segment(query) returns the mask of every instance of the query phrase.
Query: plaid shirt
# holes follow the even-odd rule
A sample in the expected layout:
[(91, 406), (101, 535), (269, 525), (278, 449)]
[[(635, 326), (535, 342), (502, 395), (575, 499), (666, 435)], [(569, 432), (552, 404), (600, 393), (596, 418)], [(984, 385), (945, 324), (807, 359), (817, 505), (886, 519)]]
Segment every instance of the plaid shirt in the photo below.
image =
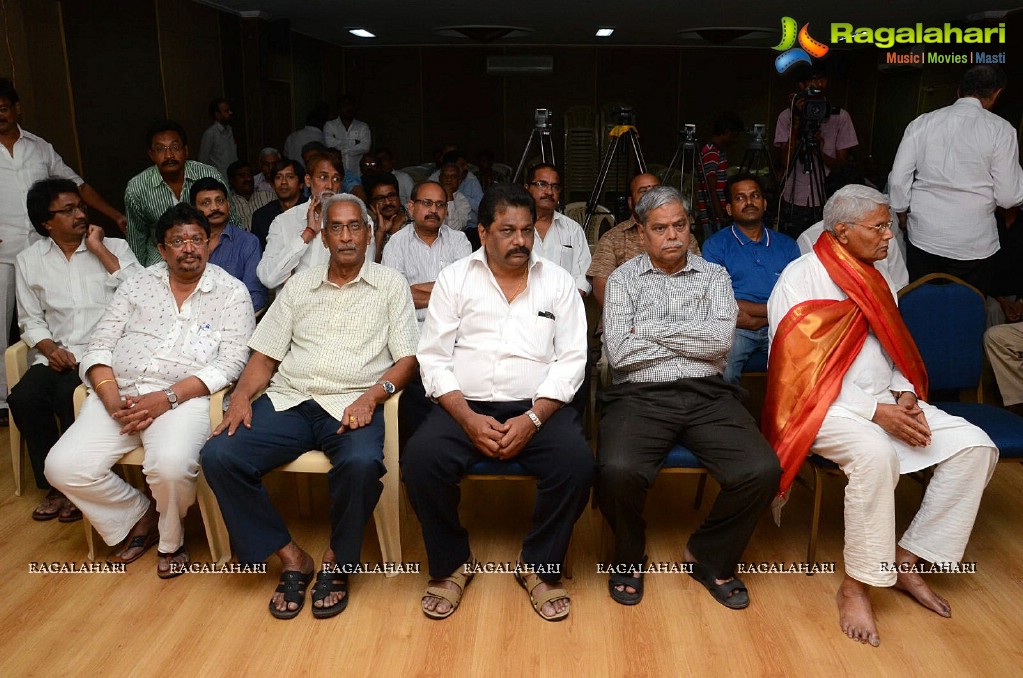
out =
[(667, 382), (685, 378), (704, 377), (722, 373), (731, 344), (738, 310), (727, 270), (690, 253), (685, 267), (671, 276), (653, 266), (648, 255), (644, 254), (618, 267), (608, 279), (603, 317), (605, 350), (615, 384), (626, 382)]

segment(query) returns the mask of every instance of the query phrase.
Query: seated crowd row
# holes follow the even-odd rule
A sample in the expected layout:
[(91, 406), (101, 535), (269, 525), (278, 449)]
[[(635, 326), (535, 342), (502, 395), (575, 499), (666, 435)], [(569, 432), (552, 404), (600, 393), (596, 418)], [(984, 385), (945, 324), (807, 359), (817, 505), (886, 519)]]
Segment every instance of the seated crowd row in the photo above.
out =
[[(181, 519), (194, 501), (200, 465), (216, 495), (240, 563), (260, 563), (276, 553), (283, 569), (268, 611), (278, 619), (298, 616), (311, 583), (313, 616), (332, 617), (347, 608), (350, 569), (358, 565), (364, 528), (380, 496), (384, 468), (382, 403), (401, 390), (402, 478), (423, 530), (431, 578), (421, 605), (428, 618), (451, 616), (478, 567), (458, 515), (460, 478), (480, 460), (519, 464), (538, 479), (533, 524), (523, 543), (516, 574), (538, 615), (553, 622), (569, 615), (569, 596), (560, 575), (574, 525), (592, 488), (615, 535), (608, 594), (620, 604), (639, 604), (644, 592), (646, 496), (668, 451), (679, 443), (692, 450), (721, 488), (708, 516), (687, 542), (682, 557), (717, 602), (736, 610), (750, 605), (749, 592), (734, 570), (771, 499), (783, 501), (804, 458), (812, 451), (836, 462), (847, 475), (845, 570), (838, 601), (842, 631), (862, 642), (878, 643), (868, 588), (898, 585), (939, 615), (950, 616), (950, 606), (910, 567), (920, 561), (959, 562), (999, 452), (984, 432), (927, 404), (924, 364), (899, 314), (891, 272), (892, 222), (887, 197), (868, 186), (848, 185), (828, 200), (819, 234), (802, 257), (794, 241), (762, 226), (766, 200), (756, 177), (734, 176), (726, 189), (734, 225), (708, 240), (699, 256), (685, 199), (647, 174), (632, 180), (631, 218), (606, 233), (592, 259), (579, 225), (556, 212), (561, 179), (550, 164), (531, 169), (527, 185), (495, 184), (478, 205), (475, 252), (463, 231), (445, 226), (448, 201), (439, 183), (419, 183), (408, 204), (412, 222), (386, 234), (358, 196), (338, 192), (342, 173), (329, 158), (312, 157), (304, 176), (313, 198), (274, 219), (256, 275), (277, 293), (272, 305), (215, 261), (225, 242), (226, 190), (198, 179), (192, 186), (192, 203), (166, 207), (151, 233), (158, 262), (143, 269), (129, 247), (89, 224), (76, 183), (51, 178), (28, 191), (28, 216), (44, 239), (18, 257), (18, 289), (23, 337), (40, 355), (10, 396), (15, 419), (25, 435), (38, 482), (52, 484), (57, 514), (81, 510), (114, 549), (110, 561), (129, 564), (158, 544), (157, 575), (169, 579), (188, 566)], [(261, 482), (264, 475), (313, 448), (330, 457), (331, 535), (320, 566), (292, 538)], [(603, 308), (601, 334), (612, 383), (601, 391), (600, 445), (595, 461), (571, 403), (585, 387), (588, 330), (582, 300), (591, 289)], [(746, 359), (771, 347), (763, 435), (743, 403), (736, 381)], [(894, 490), (900, 474), (935, 466), (922, 507), (896, 544)], [(153, 501), (112, 472), (117, 459), (141, 443), (147, 449), (144, 469)], [(223, 421), (210, 435), (209, 394), (235, 384)], [(69, 395), (82, 380), (91, 388), (76, 420)]]

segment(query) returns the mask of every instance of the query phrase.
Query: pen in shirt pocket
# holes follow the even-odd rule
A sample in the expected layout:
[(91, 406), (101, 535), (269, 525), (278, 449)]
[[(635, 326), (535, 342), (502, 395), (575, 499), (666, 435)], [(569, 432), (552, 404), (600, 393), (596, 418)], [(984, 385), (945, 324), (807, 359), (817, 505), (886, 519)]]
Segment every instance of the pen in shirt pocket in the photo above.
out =
[(549, 311), (538, 311), (538, 317), (546, 318), (552, 320), (552, 321), (556, 319), (554, 314)]

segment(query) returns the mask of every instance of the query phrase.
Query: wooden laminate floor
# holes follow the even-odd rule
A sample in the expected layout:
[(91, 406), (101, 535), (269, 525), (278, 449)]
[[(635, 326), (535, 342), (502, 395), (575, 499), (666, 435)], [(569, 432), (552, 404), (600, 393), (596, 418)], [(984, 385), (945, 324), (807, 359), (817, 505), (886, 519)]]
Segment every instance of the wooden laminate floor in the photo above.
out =
[[(426, 619), (418, 609), (427, 574), (375, 575), (353, 576), (349, 610), (332, 620), (315, 620), (306, 608), (295, 621), (277, 621), (267, 613), (267, 601), (276, 582), (276, 564), (271, 562), (268, 574), (190, 574), (165, 582), (155, 576), (155, 549), (121, 574), (33, 574), (29, 564), (86, 560), (82, 524), (35, 523), (28, 514), (42, 496), (28, 476), (25, 496), (14, 496), (5, 431), (0, 458), (0, 644), (0, 676), (57, 675), (343, 675), (362, 676), (562, 675), (583, 676), (853, 675), (1018, 676), (1023, 664), (1023, 526), (1023, 466), (1002, 463), (987, 491), (965, 560), (977, 562), (975, 574), (932, 575), (932, 586), (953, 605), (953, 618), (943, 620), (893, 589), (873, 595), (883, 644), (877, 649), (851, 642), (839, 632), (833, 596), (842, 572), (809, 577), (801, 574), (746, 574), (753, 603), (745, 612), (726, 610), (685, 574), (648, 575), (646, 598), (636, 607), (617, 606), (607, 595), (606, 578), (595, 571), (604, 526), (598, 511), (587, 509), (577, 525), (570, 553), (572, 610), (569, 620), (553, 625), (538, 618), (510, 574), (481, 574), (473, 581), (456, 615), (442, 623)], [(466, 482), (462, 511), (477, 556), (484, 561), (514, 560), (530, 516), (532, 489), (527, 481)], [(705, 514), (716, 490), (711, 482), (701, 510), (692, 509), (695, 477), (661, 476), (649, 499), (648, 549), (653, 561), (679, 561), (685, 537)], [(780, 529), (765, 515), (746, 553), (749, 561), (803, 562), (810, 514), (810, 493), (797, 486)], [(292, 478), (273, 479), (273, 493), (297, 540), (317, 555), (326, 543), (326, 518), (298, 516)], [(841, 561), (841, 480), (830, 481), (817, 561)], [(406, 509), (402, 524), (403, 560), (424, 561), (424, 550), (416, 518)], [(906, 526), (919, 500), (920, 486), (906, 478), (898, 489), (900, 530)], [(193, 561), (207, 561), (210, 557), (199, 517), (190, 513), (186, 528)], [(363, 551), (365, 561), (380, 559), (373, 527), (369, 527)], [(315, 478), (315, 511), (325, 512), (326, 492)]]

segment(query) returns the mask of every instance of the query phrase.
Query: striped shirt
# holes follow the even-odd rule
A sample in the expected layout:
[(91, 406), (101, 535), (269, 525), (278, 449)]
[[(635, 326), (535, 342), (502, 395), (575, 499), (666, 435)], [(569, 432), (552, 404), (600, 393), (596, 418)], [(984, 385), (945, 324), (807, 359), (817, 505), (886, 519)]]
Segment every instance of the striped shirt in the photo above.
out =
[(340, 420), (345, 409), (376, 383), (397, 360), (415, 354), (418, 335), (409, 288), (401, 276), (389, 268), (367, 260), (354, 280), (339, 286), (327, 280), (328, 265), (320, 265), (297, 274), (290, 279), (266, 313), (249, 343), (249, 347), (281, 363), (266, 392), (276, 411), (283, 411), (312, 399), (333, 417)]
[[(469, 255), (472, 251), (471, 246), (463, 232), (454, 230), (446, 225), (441, 226), (436, 239), (431, 246), (421, 239), (412, 224), (408, 224), (390, 237), (383, 252), (382, 264), (395, 270), (402, 274), (410, 286), (435, 281), (441, 269), (457, 260)], [(416, 309), (417, 321), (421, 324), (426, 319), (427, 308)]]
[(156, 165), (151, 166), (131, 179), (126, 186), (124, 198), (127, 227), (125, 238), (142, 266), (146, 267), (162, 261), (155, 242), (154, 231), (156, 223), (168, 208), (182, 201), (187, 202), (192, 183), (201, 178), (211, 177), (228, 186), (221, 175), (215, 168), (188, 159), (185, 163), (184, 175), (185, 177), (180, 196), (176, 196), (163, 179)]
[(585, 232), (579, 223), (559, 212), (554, 212), (551, 225), (544, 237), (540, 236), (539, 230), (534, 231), (535, 235), (534, 247), (539, 255), (559, 265), (573, 277), (576, 286), (583, 294), (588, 294), (592, 287), (586, 277), (586, 273), (591, 263), (591, 255)]
[(615, 384), (627, 382), (669, 382), (684, 378), (703, 377), (722, 374), (732, 341), (738, 309), (726, 269), (691, 253), (684, 268), (671, 276), (653, 266), (648, 255), (644, 254), (622, 265), (611, 274), (607, 283), (603, 316), (605, 349)]
[(251, 231), (252, 216), (254, 212), (269, 203), (277, 199), (276, 193), (271, 192), (269, 193), (256, 190), (248, 199), (237, 193), (232, 195), (230, 199), (231, 211), (231, 222), (235, 224), (240, 228), (246, 231)]

